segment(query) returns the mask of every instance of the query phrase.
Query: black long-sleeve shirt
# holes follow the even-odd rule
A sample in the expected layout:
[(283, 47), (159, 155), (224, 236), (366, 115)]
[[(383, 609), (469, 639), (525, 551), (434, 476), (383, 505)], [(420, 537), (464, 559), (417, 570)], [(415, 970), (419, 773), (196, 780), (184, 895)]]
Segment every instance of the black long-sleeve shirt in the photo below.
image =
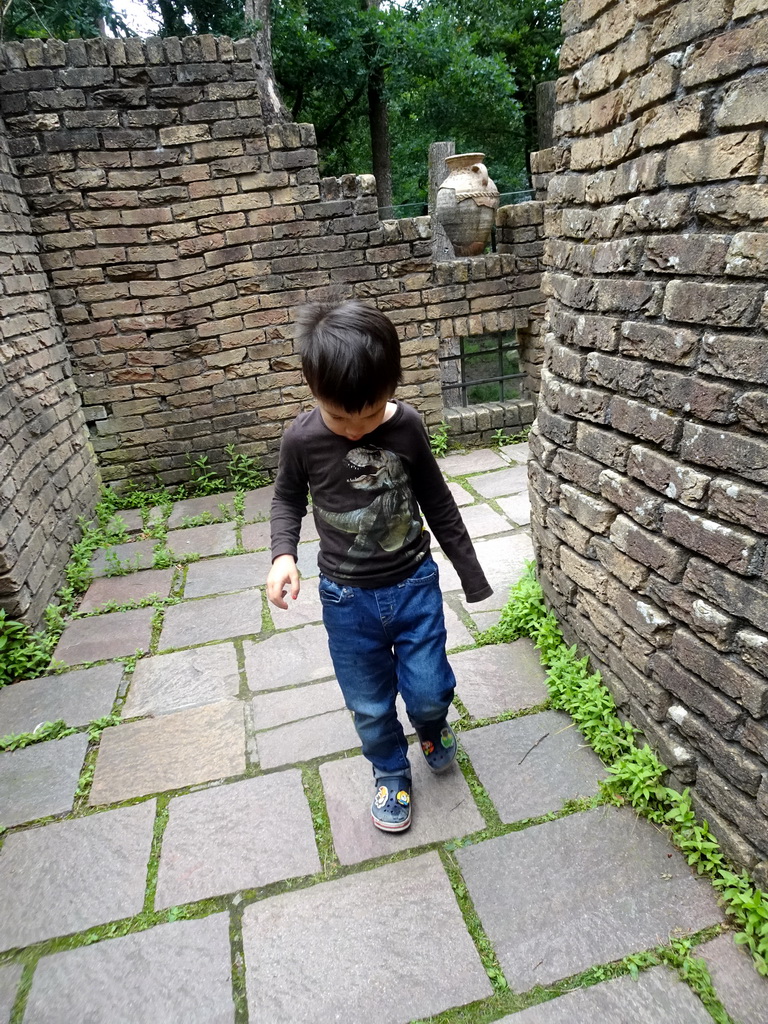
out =
[(299, 415), (283, 437), (271, 515), (272, 559), (284, 554), (297, 558), (301, 522), (311, 493), (313, 512), (320, 540), (319, 568), (336, 583), (368, 588), (394, 585), (409, 577), (430, 550), (430, 535), (424, 528), (421, 512), (440, 546), (457, 571), (468, 602), (481, 601), (492, 593), (454, 500), (430, 450), (427, 434), (416, 410), (398, 400), (395, 414), (357, 442), (332, 432), (323, 421), (319, 408)]

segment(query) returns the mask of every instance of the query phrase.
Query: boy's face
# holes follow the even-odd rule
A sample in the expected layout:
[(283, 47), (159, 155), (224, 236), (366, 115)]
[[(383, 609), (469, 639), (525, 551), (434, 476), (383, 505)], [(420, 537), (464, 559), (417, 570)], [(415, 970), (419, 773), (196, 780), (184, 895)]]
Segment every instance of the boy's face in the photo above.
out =
[(323, 399), (316, 399), (324, 423), (335, 434), (346, 437), (349, 441), (357, 441), (375, 429), (388, 418), (388, 400), (385, 398), (371, 405), (365, 406), (358, 412), (349, 412), (334, 404)]

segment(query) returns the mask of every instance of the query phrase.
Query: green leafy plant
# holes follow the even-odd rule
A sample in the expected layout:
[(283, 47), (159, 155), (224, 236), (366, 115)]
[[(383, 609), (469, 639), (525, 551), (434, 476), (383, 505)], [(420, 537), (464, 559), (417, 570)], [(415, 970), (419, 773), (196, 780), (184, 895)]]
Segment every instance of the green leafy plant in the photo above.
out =
[(17, 679), (34, 677), (42, 673), (48, 665), (54, 645), (45, 632), (33, 632), (30, 627), (9, 617), (5, 609), (0, 608), (0, 687)]
[(78, 730), (67, 726), (64, 720), (59, 719), (53, 722), (44, 722), (37, 726), (33, 731), (0, 737), (0, 751), (11, 751), (23, 748), (30, 745), (47, 740), (57, 739), (73, 734)]
[(430, 449), (437, 459), (445, 456), (449, 449), (449, 437), (447, 424), (443, 421), (429, 436)]
[(614, 803), (628, 805), (670, 834), (671, 839), (699, 874), (706, 875), (721, 894), (739, 930), (736, 941), (749, 947), (758, 972), (768, 977), (768, 895), (754, 886), (746, 871), (738, 874), (730, 868), (706, 822), (697, 822), (688, 790), (681, 793), (663, 783), (667, 770), (647, 744), (637, 745), (635, 727), (619, 718), (613, 697), (603, 684), (599, 673), (590, 673), (587, 658), (579, 658), (575, 646), (567, 647), (554, 615), (547, 610), (542, 591), (529, 564), (525, 575), (513, 588), (498, 624), (480, 636), (479, 643), (509, 642), (524, 636), (530, 637), (548, 669), (547, 680), (552, 708), (568, 712), (590, 744), (606, 764), (611, 777), (600, 785), (604, 794)]
[(228, 457), (227, 470), (231, 487), (236, 490), (251, 490), (265, 486), (269, 481), (267, 476), (262, 472), (255, 459), (243, 453), (237, 453), (233, 444), (226, 445), (225, 451)]

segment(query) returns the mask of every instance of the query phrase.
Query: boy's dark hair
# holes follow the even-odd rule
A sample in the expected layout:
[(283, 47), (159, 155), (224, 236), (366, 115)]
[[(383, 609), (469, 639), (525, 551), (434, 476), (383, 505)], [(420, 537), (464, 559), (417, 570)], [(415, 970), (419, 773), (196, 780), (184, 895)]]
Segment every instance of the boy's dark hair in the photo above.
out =
[(400, 346), (395, 327), (386, 315), (357, 301), (340, 303), (316, 303), (302, 307), (297, 314), (297, 336), (301, 344), (302, 368), (309, 387), (314, 395), (352, 413), (391, 397), (401, 380)]

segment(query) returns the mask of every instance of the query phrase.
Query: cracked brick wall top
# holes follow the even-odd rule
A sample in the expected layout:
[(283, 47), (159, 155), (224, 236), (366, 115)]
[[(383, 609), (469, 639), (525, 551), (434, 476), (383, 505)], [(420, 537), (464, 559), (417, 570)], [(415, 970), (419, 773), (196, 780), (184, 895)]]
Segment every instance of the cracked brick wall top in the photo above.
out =
[(433, 265), (429, 217), (380, 223), (373, 179), (367, 175), (320, 180), (312, 125), (265, 124), (251, 42), (204, 36), (183, 39), (28, 41), (1, 49), (0, 105), (49, 276), (105, 481), (118, 481), (152, 471), (169, 483), (188, 478), (187, 455), (208, 454), (213, 464), (224, 462), (228, 442), (274, 468), (283, 427), (310, 398), (302, 378), (292, 333), (296, 306), (336, 289), (376, 304), (395, 320), (403, 343), (404, 385), (399, 394), (422, 410), (428, 423), (440, 422), (442, 407), (437, 357), (440, 337), (510, 329), (528, 324), (527, 308), (539, 295), (540, 270), (512, 252)]
[(752, 868), (760, 885), (768, 886), (768, 343), (768, 196), (766, 146), (768, 95), (768, 1), (568, 0), (564, 7), (555, 149), (538, 157), (552, 174), (548, 195), (545, 293), (549, 296), (549, 327), (531, 474), (537, 556), (546, 590), (572, 638), (584, 644), (617, 699), (682, 784), (693, 784), (694, 801), (734, 861)]

